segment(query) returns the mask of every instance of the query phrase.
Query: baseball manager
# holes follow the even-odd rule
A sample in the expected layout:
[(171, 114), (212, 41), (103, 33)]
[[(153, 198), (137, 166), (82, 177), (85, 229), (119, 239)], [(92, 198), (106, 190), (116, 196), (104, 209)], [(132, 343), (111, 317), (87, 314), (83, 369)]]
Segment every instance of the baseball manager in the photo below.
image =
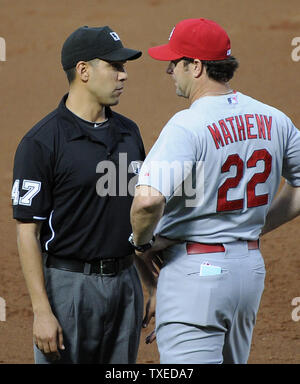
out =
[[(163, 264), (158, 278), (156, 314), (156, 334), (161, 363), (246, 363), (249, 355), (252, 334), (264, 286), (265, 266), (259, 247), (259, 237), (298, 215), (300, 210), (300, 133), (284, 113), (231, 88), (229, 82), (238, 66), (238, 62), (231, 54), (231, 43), (226, 31), (214, 21), (203, 19), (186, 19), (178, 23), (171, 33), (168, 44), (151, 48), (147, 51), (154, 59), (168, 61), (167, 72), (174, 80), (177, 95), (188, 99), (190, 107), (175, 114), (166, 125), (147, 157), (141, 170), (131, 213), (133, 233), (129, 240), (135, 247), (140, 258), (148, 259), (162, 250)], [(278, 197), (273, 201), (281, 180), (281, 175), (287, 180)], [(155, 297), (151, 297), (151, 306), (148, 315), (148, 321), (153, 314)]]

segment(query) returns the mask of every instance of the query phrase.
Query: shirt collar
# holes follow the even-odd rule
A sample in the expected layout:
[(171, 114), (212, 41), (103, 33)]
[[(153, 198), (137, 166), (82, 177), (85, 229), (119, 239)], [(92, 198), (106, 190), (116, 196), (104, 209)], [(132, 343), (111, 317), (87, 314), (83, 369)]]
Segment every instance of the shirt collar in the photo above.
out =
[[(72, 112), (68, 110), (65, 104), (68, 94), (65, 94), (62, 99), (58, 107), (58, 112), (64, 120), (64, 128), (66, 135), (67, 141), (70, 141), (78, 139), (82, 137), (89, 137), (88, 133), (81, 128), (79, 123)], [(128, 133), (130, 135), (131, 131), (118, 117), (111, 109), (110, 107), (106, 107), (105, 113), (109, 121), (110, 125), (116, 133), (116, 138), (121, 138), (120, 134)]]

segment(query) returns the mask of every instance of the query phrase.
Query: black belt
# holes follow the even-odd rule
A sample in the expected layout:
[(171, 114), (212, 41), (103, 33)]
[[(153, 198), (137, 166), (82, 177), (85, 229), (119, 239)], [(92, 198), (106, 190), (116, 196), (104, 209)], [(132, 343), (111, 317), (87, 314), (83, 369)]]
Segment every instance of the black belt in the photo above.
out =
[(84, 273), (88, 275), (93, 274), (104, 276), (114, 276), (123, 270), (129, 267), (133, 264), (133, 255), (129, 255), (123, 258), (115, 258), (105, 259), (89, 262), (71, 259), (57, 257), (51, 254), (47, 254), (46, 266), (49, 268), (55, 268), (67, 271)]

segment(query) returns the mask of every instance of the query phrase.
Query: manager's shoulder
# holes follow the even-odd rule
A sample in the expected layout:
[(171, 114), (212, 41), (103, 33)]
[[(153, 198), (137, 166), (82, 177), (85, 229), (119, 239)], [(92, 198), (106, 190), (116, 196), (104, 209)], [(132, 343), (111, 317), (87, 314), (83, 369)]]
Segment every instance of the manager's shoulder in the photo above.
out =
[(185, 109), (180, 111), (173, 115), (173, 117), (169, 120), (164, 128), (165, 132), (166, 131), (177, 129), (181, 131), (189, 132), (189, 133), (193, 134), (197, 132), (199, 125), (199, 121), (200, 119), (199, 114), (196, 113), (193, 109), (189, 108), (190, 109)]
[(247, 95), (242, 94), (243, 99), (246, 103), (255, 105), (257, 109), (269, 114), (278, 118), (289, 119), (287, 115), (281, 110), (276, 107), (266, 103)]
[(190, 109), (185, 109), (178, 112), (174, 114), (174, 115), (169, 121), (170, 124), (174, 124), (182, 126), (189, 126), (194, 122), (200, 121), (199, 120), (199, 116), (193, 109), (189, 108)]

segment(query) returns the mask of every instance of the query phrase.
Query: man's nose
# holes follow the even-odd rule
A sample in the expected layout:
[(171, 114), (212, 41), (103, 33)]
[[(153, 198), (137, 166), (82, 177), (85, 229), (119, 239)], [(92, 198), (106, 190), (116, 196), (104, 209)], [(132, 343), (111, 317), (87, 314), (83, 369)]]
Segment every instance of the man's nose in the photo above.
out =
[(123, 70), (119, 72), (119, 80), (124, 81), (128, 79), (128, 75), (125, 69), (123, 69)]
[(166, 73), (171, 75), (173, 72), (173, 64), (170, 62), (166, 70)]

